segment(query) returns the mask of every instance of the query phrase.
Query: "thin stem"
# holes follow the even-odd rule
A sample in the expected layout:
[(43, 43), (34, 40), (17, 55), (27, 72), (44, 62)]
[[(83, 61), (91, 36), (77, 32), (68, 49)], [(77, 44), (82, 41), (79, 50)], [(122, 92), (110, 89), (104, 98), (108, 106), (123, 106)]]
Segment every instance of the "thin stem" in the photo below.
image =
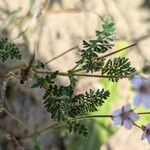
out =
[(44, 64), (44, 66), (51, 62), (55, 60), (68, 53), (71, 51), (79, 48), (80, 47), (77, 46), (73, 47), (70, 49), (64, 52), (53, 58), (48, 61)]
[[(113, 55), (124, 50), (128, 49), (129, 48), (137, 45), (137, 43), (135, 43), (133, 44), (128, 46), (117, 50), (111, 53), (105, 55), (99, 56), (101, 57), (96, 57), (91, 60), (94, 60), (100, 58), (105, 58), (109, 56)], [(83, 70), (84, 69), (80, 68), (76, 70), (74, 70), (74, 72), (78, 72)], [(75, 67), (75, 69), (76, 69), (76, 68)]]
[(78, 64), (72, 69), (70, 70), (73, 71), (80, 65)]
[[(22, 139), (26, 139), (32, 137), (36, 134), (40, 134), (50, 129), (55, 128), (62, 127), (66, 125), (66, 123), (60, 124), (61, 123), (56, 123), (47, 127), (45, 127), (41, 129), (40, 130), (33, 133), (31, 133), (25, 136), (20, 138), (20, 139), (24, 140)], [(112, 118), (112, 115), (91, 115), (89, 116), (83, 116), (75, 118), (72, 118), (67, 121), (69, 124), (69, 122), (73, 122), (79, 120), (83, 120), (97, 118)]]
[(63, 125), (58, 123), (54, 123), (56, 124), (53, 124), (47, 127), (45, 127), (35, 132), (32, 132), (27, 135), (24, 136), (19, 139), (23, 140), (34, 136), (37, 134), (40, 134), (47, 131), (48, 130), (53, 129), (51, 128), (56, 128), (60, 126), (63, 126), (64, 124)]
[(93, 77), (96, 78), (94, 77), (99, 78), (128, 78), (130, 76), (110, 76), (100, 75), (86, 74), (72, 74), (75, 76), (80, 76), (89, 77)]
[(1, 135), (7, 140), (13, 142), (15, 142), (16, 146), (20, 149), (18, 150), (24, 150), (24, 149), (21, 145), (20, 141), (18, 140), (14, 137), (8, 133), (4, 132), (5, 131), (0, 131), (0, 135)]
[(84, 71), (82, 70), (84, 69), (80, 68), (73, 71), (75, 72)]
[(102, 56), (99, 58), (105, 58), (109, 56), (113, 55), (124, 50), (125, 50), (129, 48), (137, 45), (137, 43), (135, 43), (133, 44), (128, 46), (120, 49), (108, 54)]
[(75, 118), (69, 120), (69, 122), (75, 121), (78, 120), (83, 120), (87, 119), (100, 118), (112, 118), (112, 115), (91, 115), (87, 116), (82, 116)]
[[(50, 129), (55, 128), (62, 127), (66, 125), (66, 123), (61, 124), (59, 123), (55, 123), (47, 127), (45, 127), (35, 132), (32, 132), (29, 134), (20, 138), (20, 140), (22, 140), (32, 137), (36, 134), (40, 134)], [(111, 118), (114, 116), (112, 115), (91, 115), (87, 116), (82, 116), (75, 118), (71, 118), (66, 122), (68, 123), (71, 122), (69, 123), (79, 120), (83, 120), (97, 118)], [(137, 114), (140, 114), (138, 115), (150, 114), (150, 112), (141, 112)], [(133, 125), (143, 130), (141, 126), (140, 126), (135, 123), (133, 123)]]
[(133, 123), (133, 125), (143, 130), (141, 126), (140, 126), (135, 123)]
[[(74, 76), (79, 76), (88, 77), (92, 77), (96, 78), (94, 77), (101, 78), (127, 78), (131, 76), (110, 76), (100, 75), (86, 74), (81, 74), (77, 73), (79, 74), (73, 73)], [(34, 68), (33, 67), (33, 71), (37, 73), (46, 74), (52, 74), (53, 72), (48, 71), (38, 70)], [(64, 72), (59, 72), (58, 75), (61, 76), (68, 76), (68, 73)]]
[(21, 120), (19, 118), (15, 116), (5, 108), (3, 106), (3, 109), (9, 117), (15, 120), (20, 124), (29, 130), (29, 131), (33, 132), (33, 129), (31, 128)]
[(141, 112), (137, 114), (141, 115), (146, 115), (150, 114), (150, 112)]
[(9, 72), (10, 74), (11, 75), (15, 77), (15, 78), (22, 79), (14, 73), (13, 72)]

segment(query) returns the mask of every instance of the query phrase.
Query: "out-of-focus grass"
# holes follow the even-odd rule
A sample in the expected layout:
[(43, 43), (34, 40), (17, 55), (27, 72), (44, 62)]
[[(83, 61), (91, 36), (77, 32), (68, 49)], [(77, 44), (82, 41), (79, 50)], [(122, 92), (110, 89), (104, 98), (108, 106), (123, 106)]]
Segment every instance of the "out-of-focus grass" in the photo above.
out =
[(35, 135), (34, 140), (34, 150), (41, 150), (41, 140), (39, 135)]

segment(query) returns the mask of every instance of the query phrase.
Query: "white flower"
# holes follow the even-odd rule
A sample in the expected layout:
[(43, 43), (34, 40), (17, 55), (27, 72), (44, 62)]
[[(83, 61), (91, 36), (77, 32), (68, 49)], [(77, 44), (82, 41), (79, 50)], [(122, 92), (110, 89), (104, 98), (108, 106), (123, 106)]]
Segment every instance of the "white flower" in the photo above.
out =
[(150, 78), (144, 78), (137, 76), (135, 76), (132, 80), (133, 87), (137, 90), (137, 94), (134, 99), (134, 104), (136, 107), (140, 105), (141, 104), (143, 104), (146, 108), (150, 108)]
[(126, 104), (126, 105), (121, 108), (123, 109), (118, 109), (116, 110), (112, 113), (113, 125), (123, 125), (125, 128), (130, 129), (132, 128), (133, 123), (139, 119), (139, 118), (138, 114), (134, 112), (131, 110), (131, 106), (130, 104)]
[(150, 145), (150, 124), (149, 122), (145, 128), (144, 133), (143, 132), (141, 140), (145, 139), (146, 137)]

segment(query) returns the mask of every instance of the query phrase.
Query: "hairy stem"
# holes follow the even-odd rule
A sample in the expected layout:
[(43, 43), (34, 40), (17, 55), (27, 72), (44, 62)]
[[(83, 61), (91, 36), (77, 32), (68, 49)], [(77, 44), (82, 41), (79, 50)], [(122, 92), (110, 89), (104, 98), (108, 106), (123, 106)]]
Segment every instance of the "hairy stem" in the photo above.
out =
[(150, 114), (150, 112), (141, 112), (137, 114), (141, 115), (146, 115)]
[(138, 128), (143, 130), (141, 126), (140, 126), (135, 123), (132, 124)]
[[(35, 134), (40, 134), (49, 130), (53, 128), (56, 128), (66, 126), (66, 123), (61, 124), (59, 123), (55, 123), (51, 125), (43, 128), (35, 132), (31, 132), (31, 133), (20, 138), (20, 139), (24, 140), (22, 139), (25, 139), (35, 136)], [(82, 116), (75, 118), (70, 118), (67, 122), (67, 123), (70, 122), (70, 123), (78, 120), (84, 120), (98, 118), (111, 118), (114, 116), (110, 115), (91, 115), (87, 116)], [(141, 113), (137, 113), (140, 115), (150, 114), (150, 112), (139, 112)], [(140, 126), (135, 123), (133, 123), (133, 125), (143, 130), (141, 126)]]
[(64, 52), (53, 58), (48, 61), (44, 64), (44, 66), (55, 60), (68, 53), (73, 50), (78, 49), (79, 49), (79, 46), (74, 46), (76, 47), (73, 47), (70, 49)]
[(137, 43), (135, 43), (133, 44), (128, 46), (120, 49), (108, 54), (102, 56), (99, 58), (105, 58), (109, 56), (113, 55), (117, 53), (127, 49), (137, 45)]
[[(35, 132), (31, 132), (31, 133), (25, 136), (21, 137), (21, 139), (25, 139), (35, 136), (35, 134), (40, 134), (50, 129), (55, 128), (66, 126), (66, 123), (60, 124), (61, 123), (57, 123), (53, 124), (47, 127), (45, 127)], [(74, 122), (78, 120), (84, 120), (96, 118), (112, 118), (112, 115), (91, 115), (89, 116), (82, 116), (75, 118), (70, 118), (67, 122), (67, 123), (72, 122)]]
[[(78, 74), (80, 73), (76, 74), (78, 73), (73, 73), (74, 76), (79, 76), (88, 77), (92, 77), (96, 78), (94, 77), (101, 78), (128, 78), (131, 76), (109, 76), (101, 75), (87, 74)], [(54, 72), (40, 70), (33, 68), (32, 70), (37, 73), (42, 74), (51, 74)], [(68, 73), (66, 72), (59, 72), (58, 75), (61, 76), (68, 76)]]

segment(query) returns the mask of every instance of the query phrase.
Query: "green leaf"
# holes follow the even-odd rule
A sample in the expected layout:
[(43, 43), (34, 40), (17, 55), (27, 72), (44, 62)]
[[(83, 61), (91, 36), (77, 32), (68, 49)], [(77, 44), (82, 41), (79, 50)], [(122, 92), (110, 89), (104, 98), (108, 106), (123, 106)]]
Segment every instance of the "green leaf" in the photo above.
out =
[(42, 88), (44, 84), (45, 81), (43, 77), (37, 77), (36, 81), (37, 82), (30, 87), (33, 88), (37, 88), (38, 87)]
[[(132, 67), (131, 66), (129, 59), (124, 57), (120, 58), (122, 57), (117, 57), (119, 58), (114, 58), (113, 60), (109, 59), (105, 65), (103, 66), (102, 71), (102, 75), (111, 76), (113, 76), (108, 79), (110, 80), (114, 82), (114, 81), (118, 81), (121, 78), (127, 76), (134, 76), (136, 72), (136, 69)], [(113, 77), (114, 76), (116, 77)]]
[(102, 26), (103, 30), (101, 31), (96, 31), (96, 38), (88, 41), (83, 40), (83, 49), (79, 52), (81, 52), (81, 60), (80, 60), (77, 62), (75, 62), (79, 65), (81, 65), (82, 69), (86, 71), (87, 72), (92, 72), (100, 71), (104, 62), (105, 59), (100, 57), (100, 54), (104, 53), (111, 49), (115, 45), (112, 42), (114, 41), (116, 34), (116, 30), (114, 24), (111, 20), (110, 18), (107, 18), (103, 20)]
[(80, 94), (75, 96), (72, 101), (73, 101), (72, 106), (73, 104), (73, 109), (81, 110), (80, 114), (82, 111), (82, 115), (88, 113), (88, 112), (92, 112), (97, 111), (97, 107), (103, 105), (104, 101), (108, 98), (110, 93), (108, 92), (110, 91), (105, 91), (104, 89), (100, 90), (102, 91), (98, 90), (95, 92), (94, 91), (90, 89), (90, 91), (89, 92), (85, 92), (85, 94)]
[(16, 59), (21, 60), (22, 58), (21, 50), (20, 49), (17, 45), (13, 43), (9, 40), (7, 39), (9, 38), (2, 38), (1, 36), (0, 41), (0, 59), (3, 63), (4, 62), (9, 59), (14, 60), (12, 59)]
[(36, 67), (36, 68), (40, 68), (44, 69), (44, 64), (40, 61), (38, 60)]
[(79, 135), (81, 135), (85, 137), (88, 135), (88, 130), (86, 124), (79, 122), (71, 122), (73, 123), (69, 123), (67, 124), (69, 129), (69, 132), (73, 132)]
[(37, 76), (36, 81), (31, 87), (31, 88), (35, 88), (40, 87), (41, 88), (45, 88), (44, 85), (53, 84), (55, 79), (56, 79), (57, 76), (59, 71), (56, 71), (52, 73), (49, 75), (44, 76), (46, 77), (38, 77)]

